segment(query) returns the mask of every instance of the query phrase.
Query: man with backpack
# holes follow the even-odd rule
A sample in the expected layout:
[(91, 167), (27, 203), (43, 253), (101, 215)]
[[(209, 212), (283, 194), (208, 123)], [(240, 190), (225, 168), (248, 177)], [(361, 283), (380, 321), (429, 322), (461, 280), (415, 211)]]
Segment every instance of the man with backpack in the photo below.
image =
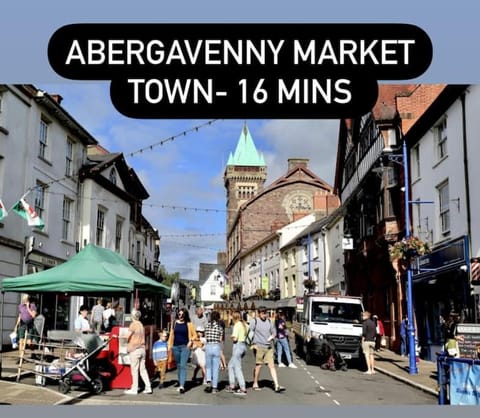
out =
[(257, 391), (261, 390), (258, 383), (261, 368), (263, 364), (267, 364), (274, 384), (274, 390), (278, 393), (283, 391), (286, 389), (279, 384), (274, 362), (273, 343), (276, 333), (275, 326), (267, 316), (267, 309), (264, 307), (258, 307), (258, 318), (256, 318), (250, 322), (249, 329), (253, 334), (253, 346), (252, 346), (255, 357), (255, 366), (253, 380), (253, 390)]

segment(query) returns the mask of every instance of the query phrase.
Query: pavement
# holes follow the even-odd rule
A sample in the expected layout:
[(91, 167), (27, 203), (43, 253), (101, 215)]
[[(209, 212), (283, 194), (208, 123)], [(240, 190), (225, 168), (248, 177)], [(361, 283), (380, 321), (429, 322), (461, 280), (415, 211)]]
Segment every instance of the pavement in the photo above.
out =
[[(76, 399), (84, 396), (88, 396), (88, 392), (82, 391), (72, 391), (65, 395), (60, 393), (55, 383), (44, 386), (35, 384), (35, 377), (33, 373), (22, 373), (19, 382), (16, 382), (17, 372), (17, 351), (0, 353), (2, 362), (0, 385), (0, 405), (66, 405), (75, 403)], [(409, 358), (401, 356), (389, 350), (383, 349), (375, 353), (375, 368), (377, 372), (385, 374), (404, 383), (434, 395), (438, 396), (437, 368), (436, 363), (420, 359), (417, 363), (418, 373), (413, 375), (409, 373)]]

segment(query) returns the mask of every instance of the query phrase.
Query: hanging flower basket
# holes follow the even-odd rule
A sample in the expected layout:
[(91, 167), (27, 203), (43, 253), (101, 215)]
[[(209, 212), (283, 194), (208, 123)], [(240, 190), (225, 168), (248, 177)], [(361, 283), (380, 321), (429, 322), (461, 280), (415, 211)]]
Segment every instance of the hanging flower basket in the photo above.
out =
[(310, 279), (305, 279), (303, 282), (304, 287), (311, 290), (315, 288), (316, 282), (314, 280)]
[(428, 244), (417, 237), (411, 236), (412, 237), (402, 239), (389, 247), (390, 256), (392, 260), (399, 259), (409, 259), (413, 257), (420, 256), (427, 254), (431, 252), (431, 250)]

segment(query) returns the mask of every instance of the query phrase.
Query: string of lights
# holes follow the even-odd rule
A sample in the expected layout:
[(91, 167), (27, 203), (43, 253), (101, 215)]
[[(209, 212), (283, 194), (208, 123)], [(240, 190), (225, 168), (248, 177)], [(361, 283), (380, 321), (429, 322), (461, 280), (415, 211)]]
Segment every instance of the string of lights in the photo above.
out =
[[(147, 203), (143, 202), (141, 206), (145, 207), (161, 209), (166, 209), (182, 211), (204, 212), (207, 213), (227, 213), (231, 212), (235, 213), (239, 210), (235, 209), (219, 209), (213, 208), (195, 207), (191, 207), (179, 205), (173, 205), (158, 203)], [(97, 196), (89, 197), (83, 196), (78, 198), (80, 200), (87, 200), (103, 202), (118, 203), (124, 202), (124, 200), (118, 199), (95, 197)], [(264, 211), (255, 210), (257, 211), (250, 210), (248, 214), (259, 215), (267, 214), (274, 215), (285, 215), (285, 212), (274, 212), (266, 210)], [(65, 195), (64, 193), (45, 190), (44, 194), (61, 195)]]
[[(206, 122), (180, 132), (167, 138), (157, 142), (128, 153), (126, 156), (132, 157), (145, 151), (150, 150), (165, 143), (173, 141), (178, 138), (187, 136), (189, 133), (196, 132), (205, 127), (210, 126), (221, 119), (214, 119)], [(80, 174), (80, 172), (77, 172), (70, 175), (65, 175), (59, 178), (53, 179), (49, 181), (34, 185), (26, 189), (25, 193), (18, 199), (15, 203), (19, 200), (24, 198), (31, 192), (36, 189), (41, 188), (45, 189), (54, 184), (69, 179), (73, 179), (77, 178)]]
[(214, 119), (181, 132), (168, 138), (162, 140), (132, 152), (125, 154), (127, 156), (132, 157), (145, 151), (153, 150), (154, 147), (161, 146), (165, 143), (172, 141), (180, 137), (185, 136), (189, 133), (194, 132), (198, 132), (198, 130), (204, 127), (209, 126), (218, 121), (220, 119)]

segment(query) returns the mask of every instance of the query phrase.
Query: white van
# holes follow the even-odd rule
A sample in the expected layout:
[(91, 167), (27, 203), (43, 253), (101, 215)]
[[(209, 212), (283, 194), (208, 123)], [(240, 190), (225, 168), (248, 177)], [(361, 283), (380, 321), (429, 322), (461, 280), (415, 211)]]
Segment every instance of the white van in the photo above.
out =
[(309, 294), (304, 296), (303, 309), (298, 309), (292, 328), (295, 335), (296, 353), (304, 356), (307, 364), (313, 363), (320, 355), (325, 339), (334, 344), (336, 349), (342, 357), (347, 360), (360, 358), (360, 353), (362, 330), (362, 314), (364, 310), (361, 298), (337, 295), (317, 294)]

